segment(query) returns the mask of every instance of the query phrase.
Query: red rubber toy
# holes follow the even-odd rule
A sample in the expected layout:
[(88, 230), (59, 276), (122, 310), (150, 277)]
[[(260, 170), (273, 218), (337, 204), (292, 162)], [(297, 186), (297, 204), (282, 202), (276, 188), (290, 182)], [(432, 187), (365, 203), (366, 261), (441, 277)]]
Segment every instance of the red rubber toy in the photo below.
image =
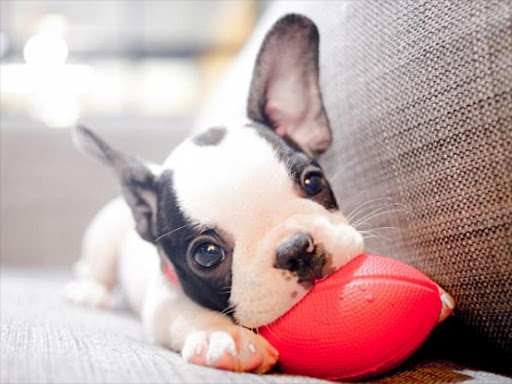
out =
[(260, 332), (279, 352), (279, 362), (284, 372), (328, 379), (354, 380), (380, 375), (394, 368), (404, 361), (423, 343), (437, 323), (442, 308), (439, 287), (425, 275), (412, 267), (391, 258), (362, 254), (327, 278), (316, 283), (311, 292), (280, 318), (268, 326), (260, 328)]

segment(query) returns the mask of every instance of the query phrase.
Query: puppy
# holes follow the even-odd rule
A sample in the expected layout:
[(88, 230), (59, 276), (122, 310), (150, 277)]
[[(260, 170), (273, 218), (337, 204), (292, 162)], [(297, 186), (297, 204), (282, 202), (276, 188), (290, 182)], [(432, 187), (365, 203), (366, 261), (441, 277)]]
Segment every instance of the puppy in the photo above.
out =
[(331, 142), (331, 133), (318, 82), (318, 30), (309, 19), (298, 15), (287, 15), (279, 20), (268, 33), (258, 54), (248, 98), (247, 123), (238, 127), (214, 127), (186, 140), (175, 149), (161, 166), (149, 165), (114, 149), (88, 129), (79, 126), (75, 131), (75, 138), (80, 147), (112, 168), (120, 181), (124, 198), (116, 199), (100, 211), (87, 230), (84, 238), (82, 259), (77, 266), (77, 279), (66, 288), (66, 296), (71, 301), (87, 305), (110, 307), (112, 303), (111, 290), (116, 283), (120, 284), (131, 306), (139, 314), (156, 341), (182, 354), (184, 360), (196, 364), (230, 370), (262, 373), (271, 369), (279, 356), (274, 348), (252, 330), (270, 323), (282, 315), (307, 294), (316, 279), (324, 278), (363, 251), (363, 238), (346, 220), (340, 211), (330, 186), (316, 158), (328, 148)]

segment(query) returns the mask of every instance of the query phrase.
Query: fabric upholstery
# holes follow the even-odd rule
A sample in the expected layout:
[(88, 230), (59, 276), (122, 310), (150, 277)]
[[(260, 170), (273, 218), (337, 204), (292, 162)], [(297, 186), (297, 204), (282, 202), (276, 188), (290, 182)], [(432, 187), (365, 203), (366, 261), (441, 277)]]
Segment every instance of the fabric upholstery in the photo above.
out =
[(320, 381), (307, 378), (271, 376), (267, 377), (245, 374), (235, 374), (220, 370), (199, 367), (183, 362), (179, 355), (153, 343), (139, 320), (129, 312), (122, 310), (110, 311), (71, 305), (62, 300), (60, 293), (71, 274), (56, 270), (38, 271), (24, 270), (3, 270), (0, 279), (1, 304), (0, 383), (36, 383), (107, 383), (111, 384), (140, 383), (226, 383), (244, 382), (265, 383), (311, 383)]
[[(200, 367), (184, 363), (179, 355), (153, 343), (137, 318), (125, 310), (110, 311), (76, 306), (64, 302), (59, 294), (71, 275), (63, 270), (4, 269), (0, 272), (0, 382), (4, 384), (15, 383), (25, 384), (60, 383), (107, 383), (111, 384), (142, 383), (323, 383), (326, 382), (310, 378), (284, 375), (275, 373), (263, 376), (235, 373)], [(422, 383), (426, 382), (447, 383), (457, 382), (478, 383), (512, 383), (511, 379), (494, 373), (473, 369), (448, 361), (433, 357), (429, 351), (438, 348), (428, 348), (427, 352), (415, 357), (393, 374), (373, 383)]]
[(323, 36), (337, 36), (322, 39), (322, 81), (326, 106), (336, 135), (334, 147), (327, 162), (336, 178), (334, 184), (343, 208), (349, 211), (368, 203), (356, 219), (370, 218), (359, 228), (395, 227), (378, 231), (367, 244), (371, 250), (403, 260), (425, 272), (454, 296), (458, 305), (456, 315), (467, 327), (507, 353), (512, 353), (512, 2), (482, 0), (454, 2), (377, 2), (370, 5), (359, 2), (350, 3), (342, 20), (335, 24), (324, 25)]

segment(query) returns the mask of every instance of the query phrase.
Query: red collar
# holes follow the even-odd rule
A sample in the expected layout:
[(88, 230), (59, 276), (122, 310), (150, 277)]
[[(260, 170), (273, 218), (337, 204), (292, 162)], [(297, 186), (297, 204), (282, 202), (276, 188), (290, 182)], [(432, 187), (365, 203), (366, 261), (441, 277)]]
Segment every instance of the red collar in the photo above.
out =
[(175, 272), (173, 268), (170, 263), (164, 263), (162, 266), (162, 270), (164, 274), (170, 282), (174, 285), (180, 285), (179, 281)]

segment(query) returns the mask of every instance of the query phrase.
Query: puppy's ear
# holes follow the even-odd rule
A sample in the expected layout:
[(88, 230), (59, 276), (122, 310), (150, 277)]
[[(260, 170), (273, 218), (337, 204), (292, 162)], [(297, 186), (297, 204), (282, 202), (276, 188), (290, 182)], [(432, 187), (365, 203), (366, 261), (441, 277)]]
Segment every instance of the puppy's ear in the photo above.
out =
[(92, 155), (114, 169), (121, 182), (123, 194), (125, 199), (132, 211), (136, 224), (137, 231), (143, 239), (153, 242), (155, 238), (155, 234), (153, 228), (153, 219), (156, 212), (156, 177), (142, 162), (135, 158), (124, 154), (113, 149), (104, 141), (88, 129), (82, 126), (75, 127), (73, 138), (78, 147), (87, 153)]
[(266, 36), (258, 54), (251, 84), (248, 105), (248, 117), (253, 120), (270, 126), (281, 136), (287, 136), (300, 146), (310, 155), (317, 155), (325, 151), (329, 146), (332, 140), (328, 119), (323, 104), (318, 80), (319, 76), (318, 59), (319, 33), (313, 22), (304, 16), (293, 14), (289, 14), (278, 20)]

